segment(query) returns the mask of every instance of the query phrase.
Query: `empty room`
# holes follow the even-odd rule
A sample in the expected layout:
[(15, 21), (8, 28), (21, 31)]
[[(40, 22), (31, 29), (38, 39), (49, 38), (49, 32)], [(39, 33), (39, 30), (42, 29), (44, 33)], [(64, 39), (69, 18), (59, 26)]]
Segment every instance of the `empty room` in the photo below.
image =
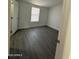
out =
[[(65, 7), (69, 9), (69, 7), (66, 7), (64, 1), (65, 0), (11, 0), (11, 19), (10, 32), (10, 36), (9, 53), (9, 59), (62, 59), (63, 52), (64, 46), (64, 41), (65, 43), (64, 37), (67, 26), (68, 20), (65, 20), (63, 19), (69, 16), (64, 16), (64, 14), (68, 15), (69, 12), (64, 13), (66, 12), (63, 11), (68, 11)], [(68, 4), (69, 6), (69, 3)]]

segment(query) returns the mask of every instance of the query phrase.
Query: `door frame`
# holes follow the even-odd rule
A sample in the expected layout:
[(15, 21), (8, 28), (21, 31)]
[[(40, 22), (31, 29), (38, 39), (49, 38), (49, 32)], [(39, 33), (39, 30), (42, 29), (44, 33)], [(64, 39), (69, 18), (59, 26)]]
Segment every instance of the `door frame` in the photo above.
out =
[[(70, 12), (71, 4), (71, 0), (64, 0), (63, 3), (63, 17), (61, 21), (60, 29), (59, 33), (58, 40), (60, 40), (60, 44), (57, 44), (56, 52), (55, 59), (69, 59), (70, 53), (70, 46), (71, 48), (70, 43), (71, 43), (70, 34), (71, 31), (70, 30), (71, 23), (70, 20), (71, 22), (70, 18), (70, 14), (71, 10)], [(66, 49), (66, 47), (67, 47), (67, 48)]]

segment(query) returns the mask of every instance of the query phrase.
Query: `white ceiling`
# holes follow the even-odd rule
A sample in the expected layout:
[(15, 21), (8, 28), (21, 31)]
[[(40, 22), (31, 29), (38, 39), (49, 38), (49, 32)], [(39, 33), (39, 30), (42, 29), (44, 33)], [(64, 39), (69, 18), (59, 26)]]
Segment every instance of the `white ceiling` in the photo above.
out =
[(50, 7), (62, 2), (64, 0), (24, 0), (26, 1), (36, 5), (47, 7)]

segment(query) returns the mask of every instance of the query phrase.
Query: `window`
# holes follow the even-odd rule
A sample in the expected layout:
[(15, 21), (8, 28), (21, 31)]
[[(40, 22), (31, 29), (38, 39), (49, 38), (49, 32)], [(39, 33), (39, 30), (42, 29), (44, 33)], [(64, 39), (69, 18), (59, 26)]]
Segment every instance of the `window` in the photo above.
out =
[(39, 19), (40, 9), (35, 7), (32, 7), (31, 16), (31, 22), (39, 22)]

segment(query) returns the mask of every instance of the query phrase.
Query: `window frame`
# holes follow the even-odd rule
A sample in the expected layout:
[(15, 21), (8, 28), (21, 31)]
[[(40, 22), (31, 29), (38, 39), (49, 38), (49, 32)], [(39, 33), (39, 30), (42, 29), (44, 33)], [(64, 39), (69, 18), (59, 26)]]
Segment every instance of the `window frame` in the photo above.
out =
[[(39, 22), (40, 20), (40, 8), (36, 7), (32, 7), (31, 10), (31, 18), (30, 22)], [(39, 12), (36, 13), (39, 13), (37, 17), (39, 19), (37, 20), (36, 21), (32, 19), (33, 15), (33, 10), (34, 12), (33, 8), (38, 9)]]

